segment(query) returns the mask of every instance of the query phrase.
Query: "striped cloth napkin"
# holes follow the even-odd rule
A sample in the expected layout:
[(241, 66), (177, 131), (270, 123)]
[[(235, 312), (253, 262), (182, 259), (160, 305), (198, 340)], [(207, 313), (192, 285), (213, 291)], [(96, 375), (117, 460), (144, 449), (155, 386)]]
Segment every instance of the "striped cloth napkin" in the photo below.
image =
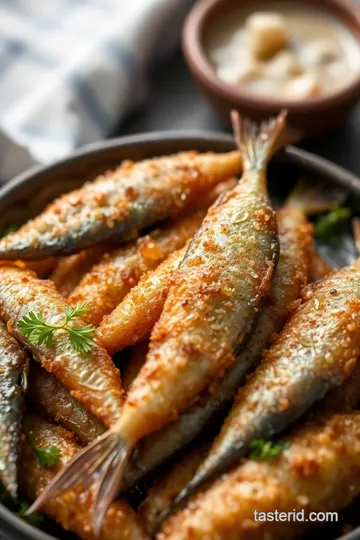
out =
[(4, 182), (33, 164), (48, 163), (66, 156), (77, 147), (104, 138), (111, 134), (122, 118), (146, 98), (146, 73), (152, 62), (167, 55), (178, 45), (183, 19), (194, 0), (50, 0), (0, 0), (0, 181)]

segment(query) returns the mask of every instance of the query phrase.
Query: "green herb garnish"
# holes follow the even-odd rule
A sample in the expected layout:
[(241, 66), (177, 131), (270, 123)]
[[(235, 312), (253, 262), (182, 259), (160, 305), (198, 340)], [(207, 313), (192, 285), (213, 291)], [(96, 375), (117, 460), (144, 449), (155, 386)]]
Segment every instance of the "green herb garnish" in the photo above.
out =
[(94, 335), (95, 329), (91, 324), (83, 327), (69, 326), (68, 323), (77, 317), (82, 315), (88, 311), (84, 304), (78, 304), (74, 307), (68, 306), (65, 311), (65, 321), (59, 325), (52, 325), (47, 323), (44, 319), (41, 313), (30, 312), (21, 319), (18, 324), (21, 335), (28, 338), (31, 343), (40, 345), (44, 344), (49, 348), (53, 346), (53, 337), (55, 330), (65, 329), (69, 335), (71, 344), (74, 350), (78, 352), (88, 352), (92, 349), (94, 341)]
[(37, 447), (33, 447), (38, 459), (41, 466), (45, 468), (51, 467), (54, 464), (60, 461), (61, 453), (60, 449), (55, 446), (48, 446), (50, 447), (41, 448)]
[(318, 238), (322, 238), (326, 240), (332, 239), (337, 233), (340, 225), (342, 224), (350, 218), (352, 214), (350, 208), (336, 205), (327, 213), (319, 217), (315, 223), (314, 228), (314, 236)]
[(22, 519), (27, 522), (31, 525), (35, 527), (39, 527), (41, 524), (44, 518), (43, 514), (39, 512), (34, 512), (29, 515), (25, 515), (27, 511), (30, 507), (29, 503), (25, 501), (21, 501), (19, 506), (19, 510), (17, 511), (17, 515)]
[(250, 446), (250, 450), (249, 457), (253, 459), (259, 460), (273, 459), (279, 455), (289, 447), (289, 443), (286, 441), (281, 441), (277, 442), (267, 441), (262, 438), (256, 438), (251, 441)]

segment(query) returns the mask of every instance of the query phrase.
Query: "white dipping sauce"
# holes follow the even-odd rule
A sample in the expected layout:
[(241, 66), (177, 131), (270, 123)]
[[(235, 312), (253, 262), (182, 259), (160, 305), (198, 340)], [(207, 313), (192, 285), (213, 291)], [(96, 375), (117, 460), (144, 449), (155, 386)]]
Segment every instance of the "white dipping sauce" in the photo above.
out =
[(309, 4), (277, 2), (271, 3), (256, 4), (256, 11), (250, 11), (240, 7), (223, 16), (213, 25), (204, 45), (220, 79), (228, 84), (245, 86), (250, 90), (256, 93), (283, 99), (296, 100), (333, 93), (347, 86), (360, 75), (360, 45), (356, 36), (339, 20), (329, 12), (317, 8)]

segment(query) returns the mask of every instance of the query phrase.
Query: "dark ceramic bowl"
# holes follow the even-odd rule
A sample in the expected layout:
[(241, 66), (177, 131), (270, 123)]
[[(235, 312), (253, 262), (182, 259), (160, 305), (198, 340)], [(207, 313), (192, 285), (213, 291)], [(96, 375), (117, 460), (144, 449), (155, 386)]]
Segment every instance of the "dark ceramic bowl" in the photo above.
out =
[[(201, 151), (225, 152), (234, 149), (233, 138), (227, 135), (196, 132), (164, 132), (123, 138), (88, 146), (63, 161), (50, 166), (35, 168), (18, 176), (0, 190), (0, 226), (19, 220), (23, 220), (34, 215), (56, 196), (78, 186), (105, 170), (112, 168), (124, 159), (138, 160), (158, 155), (167, 154), (183, 150), (195, 149)], [(328, 183), (336, 184), (348, 189), (351, 195), (351, 203), (355, 204), (360, 202), (360, 179), (349, 172), (319, 157), (293, 147), (289, 147), (273, 160), (269, 172), (270, 192), (280, 201), (292, 187), (298, 178), (305, 176), (313, 182), (324, 180)], [(70, 533), (66, 532), (50, 523), (44, 532), (34, 528), (23, 521), (0, 504), (0, 529), (8, 540), (68, 540), (76, 538)], [(329, 540), (341, 535), (341, 527), (334, 532), (333, 526), (328, 534), (324, 535)], [(349, 540), (360, 540), (360, 529), (345, 537)]]
[[(277, 114), (283, 107), (289, 111), (288, 124), (288, 135), (290, 141), (295, 142), (305, 137), (323, 132), (340, 123), (352, 109), (360, 97), (360, 73), (354, 82), (337, 92), (329, 95), (305, 100), (293, 101), (277, 99), (255, 94), (244, 86), (236, 86), (225, 83), (219, 79), (204, 47), (204, 40), (218, 20), (227, 13), (239, 6), (239, 0), (198, 0), (190, 12), (185, 22), (183, 33), (183, 50), (187, 63), (204, 95), (217, 111), (229, 121), (229, 110), (234, 109), (256, 121)], [(304, 3), (317, 6), (332, 13), (360, 39), (360, 5), (353, 0), (304, 0)], [(252, 10), (256, 9), (256, 1), (244, 0), (240, 4)], [(271, 7), (272, 0), (266, 0)], [(280, 0), (285, 3), (289, 0)]]

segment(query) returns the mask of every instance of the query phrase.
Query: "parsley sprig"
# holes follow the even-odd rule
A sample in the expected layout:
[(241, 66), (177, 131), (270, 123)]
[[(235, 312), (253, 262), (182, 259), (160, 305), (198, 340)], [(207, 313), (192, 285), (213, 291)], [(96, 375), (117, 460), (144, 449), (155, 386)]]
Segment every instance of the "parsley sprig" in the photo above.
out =
[(71, 344), (74, 350), (78, 352), (88, 352), (92, 349), (94, 341), (94, 336), (95, 328), (91, 325), (81, 327), (68, 325), (73, 319), (86, 313), (87, 309), (83, 303), (74, 305), (74, 307), (70, 306), (65, 309), (65, 319), (63, 323), (58, 325), (54, 325), (47, 323), (41, 313), (30, 312), (19, 320), (18, 325), (21, 335), (28, 338), (31, 343), (39, 345), (43, 344), (50, 349), (53, 345), (54, 332), (62, 329), (66, 330), (69, 336)]
[(60, 449), (55, 446), (44, 447), (46, 448), (33, 447), (41, 466), (45, 468), (51, 467), (54, 464), (60, 461), (61, 453)]
[(331, 240), (336, 236), (339, 231), (339, 227), (350, 218), (352, 213), (350, 208), (338, 205), (334, 205), (329, 212), (319, 217), (316, 221), (314, 227), (314, 236), (326, 240)]
[(32, 432), (30, 432), (29, 437), (32, 447), (38, 459), (40, 466), (46, 468), (50, 467), (60, 461), (61, 455), (61, 451), (57, 446), (53, 445), (46, 447), (38, 447), (34, 439)]
[(267, 441), (262, 438), (256, 438), (251, 441), (250, 446), (250, 450), (249, 457), (260, 461), (268, 459), (273, 459), (279, 455), (289, 447), (289, 443), (286, 441), (277, 441), (279, 442)]

